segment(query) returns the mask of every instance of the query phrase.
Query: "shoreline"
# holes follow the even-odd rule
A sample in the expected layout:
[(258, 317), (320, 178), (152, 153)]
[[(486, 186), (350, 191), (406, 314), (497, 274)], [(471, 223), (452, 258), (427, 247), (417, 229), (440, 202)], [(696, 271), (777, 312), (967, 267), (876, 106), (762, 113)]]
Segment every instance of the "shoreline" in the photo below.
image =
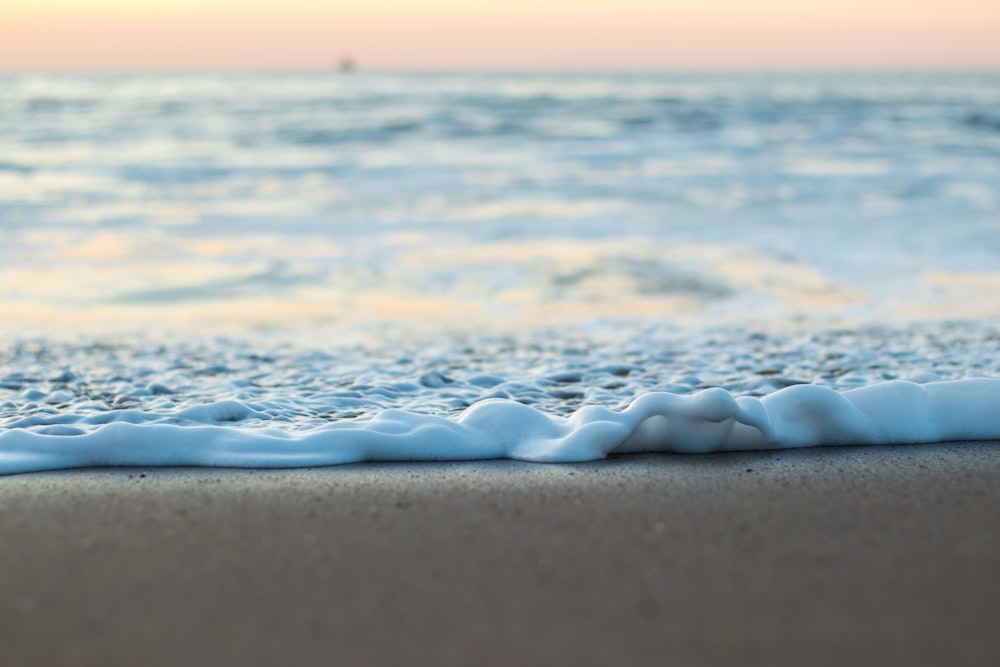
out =
[(779, 659), (828, 665), (856, 661), (912, 664), (995, 664), (999, 656), (1000, 580), (995, 575), (1000, 552), (1000, 442), (803, 449), (702, 455), (626, 455), (589, 463), (549, 465), (508, 461), (437, 463), (369, 463), (291, 470), (192, 468), (105, 468), (31, 473), (0, 478), (0, 620), (12, 664), (272, 664), (278, 660), (307, 664), (418, 663), (457, 664), (664, 664), (772, 664)]

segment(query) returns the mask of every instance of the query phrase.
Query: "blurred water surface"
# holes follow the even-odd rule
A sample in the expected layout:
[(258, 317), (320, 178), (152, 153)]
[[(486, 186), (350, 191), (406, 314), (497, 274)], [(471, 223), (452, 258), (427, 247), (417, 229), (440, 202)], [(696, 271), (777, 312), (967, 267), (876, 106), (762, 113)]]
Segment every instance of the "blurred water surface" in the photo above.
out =
[(5, 74), (0, 80), (0, 329), (14, 335), (90, 330), (299, 331), (387, 322), (424, 326), (507, 328), (628, 318), (650, 323), (724, 324), (783, 320), (893, 324), (911, 319), (1000, 318), (1000, 74), (769, 75), (545, 74)]

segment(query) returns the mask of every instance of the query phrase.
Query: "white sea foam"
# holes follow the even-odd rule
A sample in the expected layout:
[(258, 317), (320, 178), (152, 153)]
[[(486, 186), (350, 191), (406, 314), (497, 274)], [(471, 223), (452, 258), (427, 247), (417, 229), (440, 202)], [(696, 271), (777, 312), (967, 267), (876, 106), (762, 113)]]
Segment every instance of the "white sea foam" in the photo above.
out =
[(833, 445), (1000, 440), (1000, 361), (995, 353), (1000, 332), (979, 322), (895, 329), (856, 329), (794, 335), (723, 329), (697, 331), (585, 327), (584, 332), (536, 332), (519, 337), (439, 336), (436, 343), (415, 340), (335, 347), (326, 351), (255, 341), (185, 339), (166, 344), (21, 342), (2, 361), (8, 372), (0, 378), (0, 473), (101, 465), (177, 465), (295, 467), (377, 460), (413, 461), (512, 458), (530, 461), (584, 461), (627, 452), (705, 452)]
[(709, 389), (686, 396), (660, 392), (644, 394), (621, 412), (589, 405), (564, 418), (506, 399), (487, 399), (467, 409), (456, 419), (389, 409), (368, 420), (333, 422), (305, 432), (289, 432), (274, 428), (240, 429), (227, 424), (261, 416), (255, 409), (231, 400), (186, 409), (173, 416), (150, 420), (143, 413), (121, 414), (122, 420), (103, 425), (87, 434), (65, 427), (44, 434), (16, 428), (0, 432), (0, 474), (78, 467), (179, 465), (288, 468), (368, 461), (422, 461), (508, 458), (536, 462), (569, 462), (595, 460), (614, 453), (653, 452), (697, 453), (851, 444), (867, 445), (1000, 439), (1000, 380), (980, 379), (923, 384), (895, 380), (844, 392), (810, 384), (788, 387), (762, 398), (736, 397), (721, 388)]
[(577, 460), (636, 450), (692, 450), (995, 437), (995, 378), (1000, 378), (1000, 297), (998, 80), (996, 75), (618, 75), (170, 74), (110, 75), (0, 74), (0, 470), (99, 464), (302, 465), (382, 458), (428, 459), (509, 456), (534, 460)]

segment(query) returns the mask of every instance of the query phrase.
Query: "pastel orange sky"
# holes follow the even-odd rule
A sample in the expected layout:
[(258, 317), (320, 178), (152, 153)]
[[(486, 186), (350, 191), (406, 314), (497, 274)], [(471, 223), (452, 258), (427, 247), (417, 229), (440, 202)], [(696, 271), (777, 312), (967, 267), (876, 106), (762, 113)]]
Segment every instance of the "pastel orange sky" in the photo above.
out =
[(421, 0), (142, 0), (0, 0), (0, 69), (114, 69), (327, 68), (349, 54), (364, 68), (401, 70), (678, 69), (1000, 69), (1000, 3), (995, 0), (756, 0)]

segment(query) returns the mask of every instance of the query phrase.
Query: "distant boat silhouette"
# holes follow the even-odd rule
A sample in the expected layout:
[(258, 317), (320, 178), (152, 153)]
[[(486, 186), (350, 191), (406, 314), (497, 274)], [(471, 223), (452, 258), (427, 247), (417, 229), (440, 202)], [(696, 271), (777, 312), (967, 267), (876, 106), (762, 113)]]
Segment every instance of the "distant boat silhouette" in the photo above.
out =
[(339, 65), (339, 71), (342, 73), (353, 73), (356, 69), (356, 64), (354, 60), (350, 57), (345, 57), (340, 60)]

